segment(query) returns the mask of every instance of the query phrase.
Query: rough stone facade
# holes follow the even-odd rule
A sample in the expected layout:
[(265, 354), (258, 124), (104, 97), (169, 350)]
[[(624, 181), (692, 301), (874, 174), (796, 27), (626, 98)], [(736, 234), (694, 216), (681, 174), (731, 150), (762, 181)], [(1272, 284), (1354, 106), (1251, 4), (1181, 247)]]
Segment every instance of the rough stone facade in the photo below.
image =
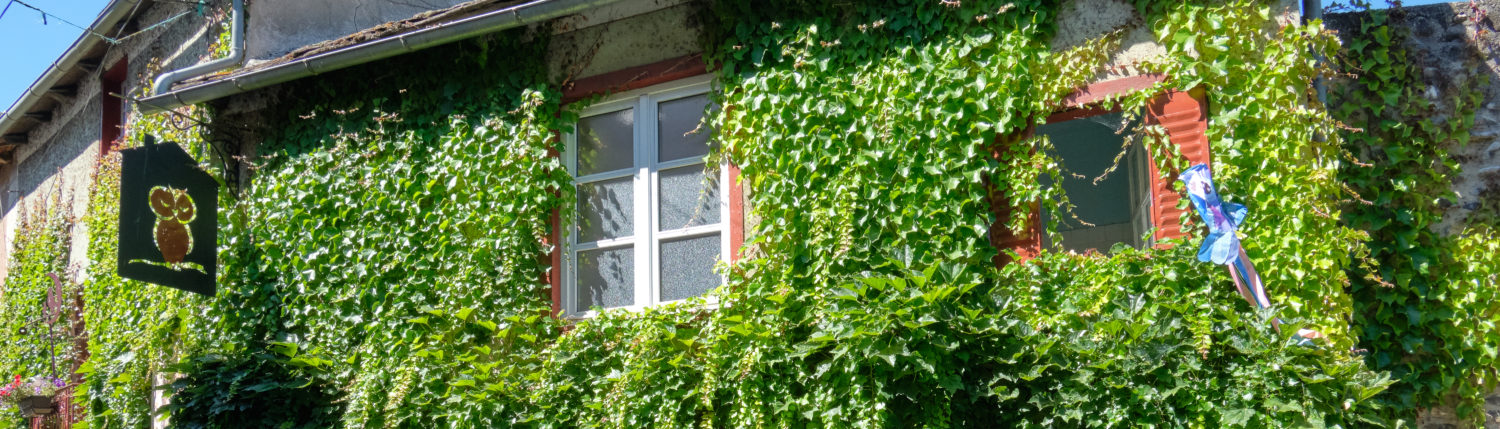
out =
[[(1402, 17), (1395, 22), (1408, 28), (1411, 35), (1407, 48), (1421, 70), (1424, 88), (1422, 92), (1438, 109), (1435, 121), (1441, 124), (1454, 119), (1453, 100), (1466, 91), (1477, 90), (1482, 96), (1466, 146), (1451, 142), (1449, 150), (1462, 169), (1450, 176), (1457, 200), (1444, 202), (1447, 210), (1442, 221), (1436, 228), (1444, 234), (1458, 234), (1469, 226), (1480, 223), (1495, 224), (1500, 211), (1500, 54), (1500, 39), (1495, 22), (1500, 16), (1500, 0), (1480, 0), (1472, 3), (1466, 1), (1406, 8)], [(1417, 426), (1424, 428), (1457, 428), (1469, 426), (1466, 420), (1459, 419), (1452, 406), (1429, 409), (1417, 417)], [(1488, 396), (1485, 406), (1485, 428), (1500, 429), (1500, 389)], [(1358, 23), (1355, 14), (1335, 14), (1328, 17), (1327, 24), (1330, 29), (1349, 33)]]
[(388, 22), (405, 19), (422, 12), (447, 8), (464, 2), (466, 0), (351, 0), (329, 1), (287, 0), (252, 0), (247, 6), (246, 54), (250, 61), (273, 59), (301, 47), (337, 38)]
[[(1453, 177), (1453, 187), (1459, 198), (1451, 204), (1440, 227), (1444, 233), (1458, 233), (1467, 225), (1482, 222), (1494, 223), (1500, 204), (1500, 38), (1494, 21), (1500, 18), (1500, 0), (1484, 0), (1472, 4), (1465, 2), (1412, 8), (1406, 20), (1412, 31), (1412, 49), (1422, 68), (1427, 87), (1425, 95), (1435, 102), (1465, 90), (1478, 90), (1483, 97), (1476, 110), (1468, 144), (1451, 148), (1452, 153), (1461, 166), (1461, 172)], [(1500, 400), (1492, 401), (1493, 412), (1500, 413)]]

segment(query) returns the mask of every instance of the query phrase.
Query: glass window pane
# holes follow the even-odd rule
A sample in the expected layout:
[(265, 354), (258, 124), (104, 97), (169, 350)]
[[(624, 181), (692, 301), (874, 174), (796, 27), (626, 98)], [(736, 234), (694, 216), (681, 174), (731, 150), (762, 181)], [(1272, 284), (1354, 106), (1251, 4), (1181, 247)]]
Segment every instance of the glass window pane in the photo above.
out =
[(598, 249), (578, 252), (577, 274), (578, 296), (578, 310), (583, 310), (595, 305), (606, 308), (632, 305), (634, 294), (634, 247), (627, 246), (622, 248)]
[(718, 223), (720, 206), (719, 188), (716, 176), (708, 176), (709, 180), (705, 181), (705, 165), (699, 165), (663, 170), (659, 173), (660, 205), (659, 209), (660, 229), (664, 231), (688, 227)]
[(721, 284), (721, 278), (713, 269), (719, 258), (720, 248), (720, 235), (712, 235), (669, 240), (664, 240), (660, 243), (661, 277), (661, 301), (670, 301), (684, 299), (701, 295)]
[(633, 235), (633, 176), (619, 178), (583, 184), (577, 186), (578, 209), (577, 242), (582, 243)]
[(577, 126), (577, 174), (581, 176), (629, 168), (634, 165), (634, 113), (632, 108), (620, 111), (582, 118)]
[(707, 93), (660, 103), (658, 109), (659, 134), (658, 163), (687, 158), (701, 158), (709, 152), (709, 138), (711, 134), (706, 123), (700, 130), (699, 126), (709, 101)]
[[(1135, 215), (1144, 201), (1146, 182), (1133, 180), (1138, 175), (1139, 163), (1133, 162), (1140, 145), (1135, 143), (1117, 167), (1115, 158), (1127, 142), (1128, 132), (1119, 133), (1120, 128), (1131, 129), (1135, 124), (1125, 124), (1122, 113), (1111, 113), (1040, 126), (1036, 130), (1037, 134), (1048, 136), (1056, 150), (1050, 154), (1065, 170), (1060, 187), (1074, 206), (1071, 211), (1042, 213), (1044, 223), (1055, 217), (1057, 222), (1056, 236), (1062, 239), (1061, 243), (1048, 243), (1048, 247), (1079, 252), (1094, 250), (1105, 253), (1117, 242), (1139, 247), (1139, 236), (1145, 232)], [(1039, 178), (1043, 187), (1057, 186), (1045, 175)]]

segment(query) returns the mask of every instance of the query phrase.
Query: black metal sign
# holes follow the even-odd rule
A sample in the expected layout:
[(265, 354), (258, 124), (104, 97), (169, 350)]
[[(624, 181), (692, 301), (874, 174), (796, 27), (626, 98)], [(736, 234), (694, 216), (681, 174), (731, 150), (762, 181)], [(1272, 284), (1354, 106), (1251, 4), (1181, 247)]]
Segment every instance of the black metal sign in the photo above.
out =
[(120, 276), (211, 296), (215, 293), (217, 230), (217, 183), (211, 175), (198, 168), (196, 162), (175, 143), (151, 144), (137, 148), (122, 150), (118, 271)]

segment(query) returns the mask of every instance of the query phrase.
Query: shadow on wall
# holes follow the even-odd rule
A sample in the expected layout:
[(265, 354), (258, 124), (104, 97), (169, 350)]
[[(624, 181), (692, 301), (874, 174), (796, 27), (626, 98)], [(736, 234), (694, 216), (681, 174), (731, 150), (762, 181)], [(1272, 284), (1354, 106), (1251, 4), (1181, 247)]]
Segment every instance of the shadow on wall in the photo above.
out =
[[(64, 192), (64, 196), (78, 197), (70, 193), (85, 193), (91, 177), (92, 168), (73, 168), (76, 162), (94, 162), (95, 145), (100, 138), (99, 120), (101, 113), (100, 98), (96, 95), (85, 98), (81, 95), (75, 102), (86, 103), (84, 107), (57, 130), (56, 134), (34, 148), (21, 148), (23, 152), (30, 152), (18, 158), (19, 162), (7, 168), (14, 169), (14, 175), (8, 178), (14, 184), (6, 188), (4, 199), (4, 215), (11, 215), (22, 201), (36, 197), (39, 191)], [(49, 185), (54, 190), (41, 190), (42, 186), (50, 180), (58, 180)]]
[[(1454, 102), (1473, 90), (1480, 93), (1479, 105), (1464, 108), (1475, 113), (1467, 145), (1450, 142), (1445, 149), (1460, 167), (1460, 174), (1449, 174), (1450, 185), (1456, 194), (1453, 201), (1438, 201), (1445, 211), (1442, 221), (1434, 227), (1441, 234), (1454, 235), (1473, 225), (1500, 225), (1500, 134), (1500, 36), (1496, 25), (1500, 18), (1500, 0), (1477, 0), (1403, 8), (1395, 22), (1410, 29), (1407, 49), (1421, 75), (1417, 94), (1431, 102), (1434, 110), (1429, 113), (1434, 125), (1445, 126), (1458, 119)], [(1425, 410), (1417, 416), (1418, 428), (1468, 427), (1468, 420), (1459, 418), (1453, 406), (1445, 405)], [(1327, 15), (1326, 27), (1339, 32), (1347, 45), (1358, 32), (1362, 13), (1344, 13)], [(1500, 427), (1500, 390), (1490, 394), (1483, 411), (1486, 415), (1486, 427)]]
[[(1457, 201), (1443, 201), (1446, 211), (1443, 222), (1438, 225), (1439, 231), (1452, 235), (1473, 222), (1496, 222), (1493, 214), (1500, 206), (1500, 33), (1496, 30), (1500, 17), (1500, 0), (1480, 0), (1475, 2), (1457, 2), (1405, 8), (1402, 23), (1410, 29), (1409, 50), (1421, 71), (1424, 88), (1420, 93), (1435, 106), (1434, 121), (1437, 125), (1445, 125), (1455, 118), (1454, 101), (1465, 91), (1478, 90), (1483, 95), (1474, 118), (1467, 145), (1446, 148), (1461, 167), (1461, 174), (1451, 175), (1452, 187), (1457, 193)], [(1341, 33), (1346, 39), (1358, 29), (1358, 13), (1328, 14), (1326, 26)]]

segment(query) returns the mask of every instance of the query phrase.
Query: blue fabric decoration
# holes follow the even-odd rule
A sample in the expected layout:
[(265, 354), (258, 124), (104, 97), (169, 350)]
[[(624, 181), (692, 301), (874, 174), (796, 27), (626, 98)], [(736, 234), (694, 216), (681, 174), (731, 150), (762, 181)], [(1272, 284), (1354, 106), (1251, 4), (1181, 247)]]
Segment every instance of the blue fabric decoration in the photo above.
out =
[[(1244, 220), (1248, 210), (1244, 205), (1223, 202), (1215, 190), (1210, 171), (1205, 164), (1196, 164), (1185, 171), (1178, 177), (1186, 186), (1189, 196), (1196, 211), (1207, 225), (1209, 232), (1197, 255), (1200, 261), (1224, 265), (1230, 270), (1230, 274), (1241, 294), (1259, 308), (1269, 308), (1271, 304), (1263, 284), (1252, 263), (1242, 248), (1237, 233), (1237, 228)], [(1312, 339), (1322, 337), (1321, 333), (1307, 329), (1298, 329), (1298, 345), (1312, 345)], [(1278, 317), (1272, 322), (1279, 329), (1281, 321)]]
[(1240, 253), (1240, 241), (1235, 232), (1239, 224), (1242, 223), (1247, 213), (1247, 208), (1239, 204), (1223, 202), (1215, 190), (1207, 165), (1199, 164), (1191, 167), (1178, 178), (1186, 184), (1189, 196), (1197, 212), (1209, 228), (1209, 233), (1198, 253), (1198, 259), (1203, 262), (1212, 262), (1219, 265), (1230, 264)]

